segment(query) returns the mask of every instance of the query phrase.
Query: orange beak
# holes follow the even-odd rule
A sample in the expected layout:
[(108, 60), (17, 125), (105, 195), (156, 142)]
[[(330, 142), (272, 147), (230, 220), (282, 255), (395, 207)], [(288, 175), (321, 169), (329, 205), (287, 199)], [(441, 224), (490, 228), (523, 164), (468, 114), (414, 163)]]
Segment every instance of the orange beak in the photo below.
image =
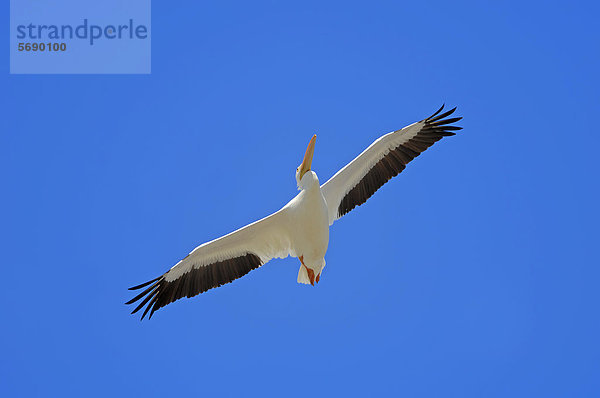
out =
[(311, 165), (313, 157), (315, 145), (316, 137), (316, 133), (311, 139), (309, 143), (305, 153), (304, 158), (300, 166), (299, 175), (300, 180), (301, 180), (304, 174), (311, 169)]

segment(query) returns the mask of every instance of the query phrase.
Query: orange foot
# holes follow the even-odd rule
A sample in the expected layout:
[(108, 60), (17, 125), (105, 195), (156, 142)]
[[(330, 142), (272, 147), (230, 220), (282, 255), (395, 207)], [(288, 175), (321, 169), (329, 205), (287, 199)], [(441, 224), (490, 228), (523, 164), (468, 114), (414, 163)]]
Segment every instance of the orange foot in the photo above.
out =
[[(315, 276), (314, 271), (306, 266), (303, 261), (303, 257), (302, 254), (299, 258), (299, 259), (304, 267), (306, 268), (311, 285), (314, 286), (315, 280)], [(317, 278), (317, 283), (318, 281), (318, 276)]]
[(319, 283), (320, 278), (320, 274), (319, 273), (316, 277), (315, 282), (318, 283)]
[(308, 275), (311, 285), (314, 286), (315, 280), (315, 275), (313, 270), (305, 266), (305, 267), (307, 270)]

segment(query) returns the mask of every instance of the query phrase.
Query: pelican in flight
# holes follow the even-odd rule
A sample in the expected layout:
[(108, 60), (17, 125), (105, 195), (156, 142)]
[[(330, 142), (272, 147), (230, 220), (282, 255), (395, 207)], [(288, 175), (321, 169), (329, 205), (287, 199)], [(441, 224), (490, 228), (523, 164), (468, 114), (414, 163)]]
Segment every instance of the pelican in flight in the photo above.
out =
[(300, 193), (277, 212), (222, 237), (200, 245), (165, 273), (157, 278), (129, 289), (132, 290), (146, 288), (126, 304), (132, 304), (142, 299), (131, 314), (145, 307), (141, 320), (149, 313), (149, 318), (159, 309), (183, 297), (193, 297), (210, 289), (221, 286), (243, 276), (274, 258), (296, 257), (301, 262), (296, 282), (313, 285), (318, 283), (326, 263), (324, 258), (329, 244), (329, 227), (337, 220), (356, 207), (364, 203), (384, 184), (403, 170), (407, 164), (441, 138), (454, 135), (461, 127), (450, 125), (462, 119), (460, 117), (448, 118), (457, 108), (442, 113), (443, 105), (437, 112), (425, 119), (384, 135), (372, 143), (369, 147), (322, 185), (311, 167), (315, 146), (316, 134), (311, 138), (301, 164), (296, 170), (295, 177)]

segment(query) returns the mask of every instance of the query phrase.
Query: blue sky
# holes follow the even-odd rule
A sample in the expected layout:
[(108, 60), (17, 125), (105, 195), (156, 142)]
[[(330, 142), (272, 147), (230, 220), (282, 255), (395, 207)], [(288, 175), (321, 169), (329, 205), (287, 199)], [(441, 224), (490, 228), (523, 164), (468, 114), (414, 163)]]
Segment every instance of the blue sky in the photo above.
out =
[[(591, 397), (600, 394), (598, 214), (598, 163), (599, 55), (598, 4), (591, 2), (380, 2), (371, 5), (349, 2), (269, 2), (172, 5), (154, 1), (152, 12), (152, 75), (9, 76), (8, 50), (1, 65), (0, 173), (2, 181), (0, 236), (3, 281), (0, 371), (0, 396), (337, 396), (482, 397)], [(296, 194), (294, 172), (313, 133), (318, 135), (313, 168), (324, 181), (380, 135), (426, 117), (444, 103), (458, 108), (464, 131), (435, 145), (367, 202), (332, 227), (326, 268), (317, 288), (296, 284), (297, 259), (276, 260), (230, 285), (160, 309), (148, 323), (129, 315), (127, 288), (160, 275), (199, 243), (218, 237), (278, 209)], [(6, 5), (1, 18), (9, 23)], [(6, 28), (0, 34), (9, 43)]]

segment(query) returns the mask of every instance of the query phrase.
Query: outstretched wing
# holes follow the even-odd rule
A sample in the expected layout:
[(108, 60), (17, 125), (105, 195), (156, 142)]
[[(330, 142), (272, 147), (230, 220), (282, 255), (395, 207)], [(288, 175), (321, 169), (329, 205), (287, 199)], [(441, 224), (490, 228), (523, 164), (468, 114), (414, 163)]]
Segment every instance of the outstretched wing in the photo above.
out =
[(143, 299), (131, 313), (135, 313), (146, 306), (141, 319), (150, 311), (150, 318), (155, 311), (183, 297), (193, 297), (210, 289), (223, 285), (243, 276), (252, 270), (259, 267), (275, 257), (284, 258), (291, 254), (291, 247), (287, 209), (283, 209), (269, 216), (222, 237), (201, 245), (196, 248), (186, 257), (161, 276), (142, 284), (129, 289), (134, 290), (146, 287), (144, 291), (125, 304), (132, 304), (139, 300)]
[(361, 205), (389, 180), (400, 173), (410, 161), (443, 137), (455, 135), (455, 131), (463, 128), (450, 125), (460, 120), (462, 117), (448, 118), (456, 108), (440, 114), (444, 107), (443, 105), (438, 111), (426, 119), (385, 135), (379, 138), (357, 157), (339, 171), (320, 187), (327, 203), (330, 225), (357, 206)]

